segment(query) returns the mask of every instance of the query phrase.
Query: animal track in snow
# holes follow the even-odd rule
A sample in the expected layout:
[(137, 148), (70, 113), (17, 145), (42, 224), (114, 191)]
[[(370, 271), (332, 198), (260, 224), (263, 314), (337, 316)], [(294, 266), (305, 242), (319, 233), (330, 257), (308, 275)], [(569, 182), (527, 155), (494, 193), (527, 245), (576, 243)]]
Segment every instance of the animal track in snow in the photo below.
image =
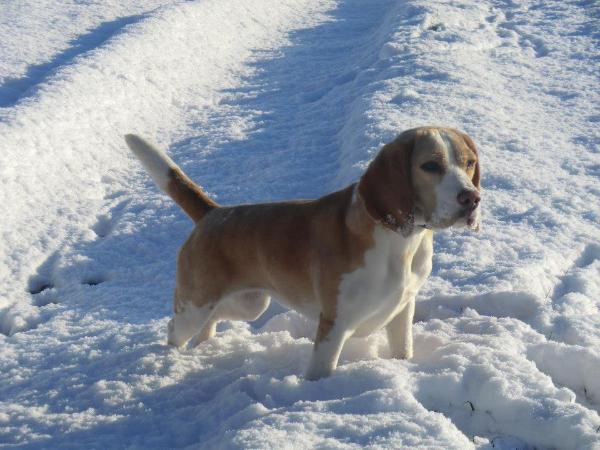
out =
[(90, 286), (96, 286), (103, 283), (108, 280), (104, 277), (100, 276), (94, 276), (96, 277), (92, 277), (86, 278), (83, 282), (82, 280), (82, 284)]
[(91, 228), (96, 234), (99, 238), (103, 238), (107, 236), (112, 230), (113, 222), (111, 217), (105, 214), (97, 216), (97, 221)]
[(561, 342), (572, 345), (585, 345), (594, 348), (600, 347), (600, 338), (597, 331), (600, 327), (600, 300), (595, 295), (600, 283), (600, 246), (596, 244), (588, 244), (583, 249), (572, 265), (561, 277), (549, 295), (552, 303), (553, 316), (549, 338), (557, 342)]
[[(600, 260), (600, 245), (594, 244), (587, 244), (579, 256), (575, 260), (573, 264), (562, 276), (557, 284), (554, 288), (552, 293), (552, 297), (555, 308), (560, 308), (562, 299), (570, 294), (575, 293), (586, 295), (588, 284), (594, 282), (597, 278), (593, 272), (597, 272), (590, 267), (598, 260)], [(600, 266), (597, 271), (600, 272)]]
[(600, 412), (600, 353), (582, 346), (585, 342), (580, 332), (583, 327), (597, 328), (600, 324), (600, 320), (589, 322), (592, 318), (597, 317), (598, 301), (591, 296), (592, 292), (589, 285), (596, 282), (600, 277), (600, 246), (596, 244), (587, 244), (572, 265), (559, 280), (550, 295), (554, 311), (558, 311), (560, 315), (554, 316), (552, 329), (547, 335), (548, 341), (527, 346), (527, 357), (534, 362), (539, 371), (550, 377), (554, 385), (571, 389), (576, 395), (575, 401), (587, 408)]
[(600, 245), (596, 244), (587, 244), (581, 254), (577, 259), (574, 266), (581, 268), (585, 268), (589, 266), (597, 260), (600, 260)]
[(118, 222), (122, 214), (128, 203), (128, 200), (117, 202), (116, 206), (112, 207), (109, 212), (98, 215), (96, 223), (91, 227), (94, 232), (99, 238), (103, 238), (107, 236), (111, 233)]
[[(55, 252), (40, 265), (38, 267), (35, 273), (29, 278), (26, 289), (32, 297), (32, 304), (38, 307), (43, 307), (49, 304), (53, 304), (58, 302), (58, 293), (56, 288), (54, 275), (56, 266), (58, 262), (59, 258), (58, 252)], [(22, 330), (31, 329), (33, 325)], [(37, 325), (38, 321), (34, 324)]]
[[(545, 299), (526, 292), (502, 292), (468, 296), (438, 296), (418, 301), (415, 319), (425, 324), (432, 319), (445, 320), (462, 316), (468, 308), (483, 316), (515, 319), (530, 326), (531, 330), (518, 341), (523, 345), (522, 357), (534, 364), (538, 372), (548, 377), (557, 390), (557, 398), (568, 403), (576, 402), (584, 408), (600, 412), (600, 353), (593, 350), (598, 343), (585, 341), (587, 335), (595, 336), (600, 323), (598, 316), (598, 300), (593, 297), (600, 275), (600, 244), (587, 244)], [(455, 402), (446, 413), (449, 417), (462, 416), (466, 414)], [(435, 351), (436, 346), (431, 347), (425, 340), (422, 344), (428, 353)], [(459, 427), (465, 434), (469, 434), (469, 428)], [(477, 411), (477, 402), (472, 401)], [(417, 337), (416, 343), (423, 338)]]
[(600, 370), (600, 356), (583, 347), (553, 342), (545, 342), (529, 346), (527, 350), (527, 357), (534, 362), (539, 371), (550, 377), (555, 386), (568, 388), (574, 392), (576, 396), (575, 400), (583, 406), (595, 410), (600, 414), (600, 378), (598, 374)]
[(550, 52), (544, 40), (535, 36), (522, 33), (521, 35), (520, 44), (523, 49), (532, 48), (534, 51), (537, 58), (546, 57)]
[[(63, 262), (64, 254), (63, 250), (58, 250), (45, 260), (30, 277), (25, 289), (31, 296), (31, 305), (41, 309), (49, 305), (61, 303), (60, 299), (62, 290), (72, 291), (75, 286), (95, 287), (107, 281), (108, 277), (103, 270), (93, 267), (97, 264), (93, 260), (86, 257), (86, 251), (84, 247), (98, 243), (112, 232), (128, 203), (128, 200), (121, 201), (117, 199), (122, 196), (123, 192), (118, 192), (104, 198), (114, 205), (107, 213), (99, 214), (96, 223), (90, 227), (99, 239), (91, 242), (82, 243), (82, 248), (77, 251), (83, 258), (80, 262)], [(50, 320), (51, 312), (47, 309), (44, 313), (35, 315), (26, 320), (26, 324), (20, 324), (17, 331), (6, 331), (12, 334), (33, 329), (42, 322)]]
[(543, 300), (530, 293), (506, 291), (476, 295), (436, 296), (418, 301), (416, 305), (415, 321), (426, 321), (434, 318), (443, 319), (460, 315), (467, 308), (475, 310), (478, 314), (496, 317), (509, 317), (531, 324), (542, 307)]
[(33, 296), (33, 304), (38, 307), (42, 307), (57, 302), (56, 297), (57, 293), (53, 283), (47, 278), (43, 276), (34, 276), (29, 281), (27, 290)]
[(519, 48), (523, 51), (533, 51), (534, 56), (537, 58), (545, 57), (550, 53), (550, 49), (543, 38), (532, 33), (526, 31), (523, 26), (523, 22), (519, 17), (520, 14), (527, 14), (527, 11), (516, 10), (511, 11), (501, 12), (492, 14), (486, 17), (486, 22), (496, 28), (496, 32), (499, 38), (503, 41), (505, 46)]
[(54, 287), (52, 283), (46, 279), (42, 277), (33, 277), (29, 282), (29, 286), (28, 290), (30, 294), (35, 295), (39, 294), (45, 291)]
[[(592, 403), (600, 382), (594, 380), (596, 362), (585, 355), (587, 350), (546, 341), (543, 336), (514, 320), (472, 315), (442, 321), (434, 320), (417, 324), (415, 336), (415, 356), (409, 374), (416, 399), (427, 409), (444, 415), (465, 435), (475, 440), (478, 435), (503, 448), (505, 438), (511, 441), (514, 448), (550, 447), (549, 443), (555, 439), (557, 448), (567, 448), (571, 445), (553, 424), (560, 418), (560, 429), (565, 431), (574, 426), (570, 420), (561, 418), (587, 413), (598, 419), (595, 426), (600, 425), (600, 419), (590, 409), (596, 409)], [(536, 435), (531, 426), (524, 424), (533, 418), (540, 419), (539, 425), (552, 437)], [(512, 394), (513, 385), (528, 392), (527, 398)]]

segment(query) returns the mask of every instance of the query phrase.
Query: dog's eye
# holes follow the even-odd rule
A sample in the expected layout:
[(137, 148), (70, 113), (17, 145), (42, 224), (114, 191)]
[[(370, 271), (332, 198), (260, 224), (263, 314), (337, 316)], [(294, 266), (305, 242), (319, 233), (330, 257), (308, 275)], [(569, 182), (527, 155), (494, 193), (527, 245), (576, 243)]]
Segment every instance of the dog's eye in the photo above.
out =
[(476, 162), (475, 160), (469, 160), (467, 163), (467, 168), (470, 169), (474, 167)]
[(442, 173), (442, 169), (441, 165), (434, 161), (430, 161), (421, 165), (421, 169), (429, 173), (433, 173), (440, 174)]

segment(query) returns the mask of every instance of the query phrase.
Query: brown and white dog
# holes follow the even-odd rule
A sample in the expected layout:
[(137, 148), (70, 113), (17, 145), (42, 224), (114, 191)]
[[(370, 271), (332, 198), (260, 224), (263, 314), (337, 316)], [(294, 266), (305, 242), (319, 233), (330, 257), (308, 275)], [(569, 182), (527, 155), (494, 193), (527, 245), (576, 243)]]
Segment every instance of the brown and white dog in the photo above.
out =
[(397, 139), (383, 147), (357, 183), (318, 199), (220, 207), (192, 182), (166, 154), (135, 135), (126, 135), (126, 142), (161, 189), (171, 196), (195, 222), (196, 226), (179, 252), (173, 316), (168, 325), (168, 343), (180, 347), (195, 337), (194, 345), (215, 335), (216, 323), (223, 320), (255, 320), (267, 309), (271, 296), (308, 317), (318, 321), (312, 359), (306, 375), (309, 380), (327, 377), (335, 369), (344, 343), (350, 336), (366, 336), (386, 326), (391, 353), (395, 358), (410, 358), (413, 352), (412, 325), (416, 294), (431, 271), (433, 230), (460, 224), (476, 230), (479, 226), (480, 176), (478, 156), (474, 143), (466, 134), (454, 129), (438, 127), (422, 127), (403, 132)]

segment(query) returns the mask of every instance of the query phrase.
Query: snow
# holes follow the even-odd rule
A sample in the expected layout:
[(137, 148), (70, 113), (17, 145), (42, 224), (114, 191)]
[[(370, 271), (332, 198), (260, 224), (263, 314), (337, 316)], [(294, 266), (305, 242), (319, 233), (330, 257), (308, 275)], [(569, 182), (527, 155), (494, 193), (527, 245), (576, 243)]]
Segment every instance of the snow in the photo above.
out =
[[(0, 6), (0, 199), (3, 206), (0, 231), (0, 445), (24, 448), (367, 448), (600, 448), (600, 209), (600, 99), (597, 70), (599, 6), (593, 2), (470, 0), (431, 2), (422, 0), (324, 1), (86, 1), (71, 2), (6, 2)], [(381, 145), (405, 129), (432, 122), (464, 129), (474, 138), (482, 158), (483, 220), (480, 233), (451, 230), (436, 234), (433, 272), (417, 299), (414, 360), (390, 360), (384, 332), (348, 342), (334, 376), (313, 383), (305, 380), (315, 324), (276, 305), (253, 324), (223, 323), (216, 336), (193, 350), (176, 350), (166, 345), (166, 325), (170, 316), (176, 251), (192, 228), (190, 220), (152, 182), (126, 148), (122, 135), (135, 132), (158, 144), (220, 203), (227, 204), (317, 196), (354, 182)]]

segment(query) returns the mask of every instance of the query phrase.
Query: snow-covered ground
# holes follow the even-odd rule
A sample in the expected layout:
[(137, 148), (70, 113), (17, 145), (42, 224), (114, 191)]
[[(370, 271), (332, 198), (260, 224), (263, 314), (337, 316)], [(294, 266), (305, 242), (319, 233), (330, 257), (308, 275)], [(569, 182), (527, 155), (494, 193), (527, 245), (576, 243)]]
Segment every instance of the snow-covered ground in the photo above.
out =
[[(358, 0), (48, 1), (19, 0), (0, 3), (0, 447), (37, 448), (420, 448), (600, 449), (600, 6), (593, 0), (562, 1), (460, 0)], [(275, 305), (253, 324), (231, 323), (197, 349), (180, 351), (166, 346), (165, 327), (170, 314), (176, 251), (193, 225), (155, 186), (127, 150), (121, 135), (134, 131), (166, 147), (173, 158), (222, 204), (318, 196), (354, 181), (381, 145), (407, 128), (433, 122), (467, 130), (479, 146), (482, 159), (484, 223), (480, 234), (450, 230), (436, 235), (433, 273), (418, 299), (414, 361), (388, 360), (384, 334), (350, 341), (332, 378), (309, 383), (304, 377), (315, 325)]]

